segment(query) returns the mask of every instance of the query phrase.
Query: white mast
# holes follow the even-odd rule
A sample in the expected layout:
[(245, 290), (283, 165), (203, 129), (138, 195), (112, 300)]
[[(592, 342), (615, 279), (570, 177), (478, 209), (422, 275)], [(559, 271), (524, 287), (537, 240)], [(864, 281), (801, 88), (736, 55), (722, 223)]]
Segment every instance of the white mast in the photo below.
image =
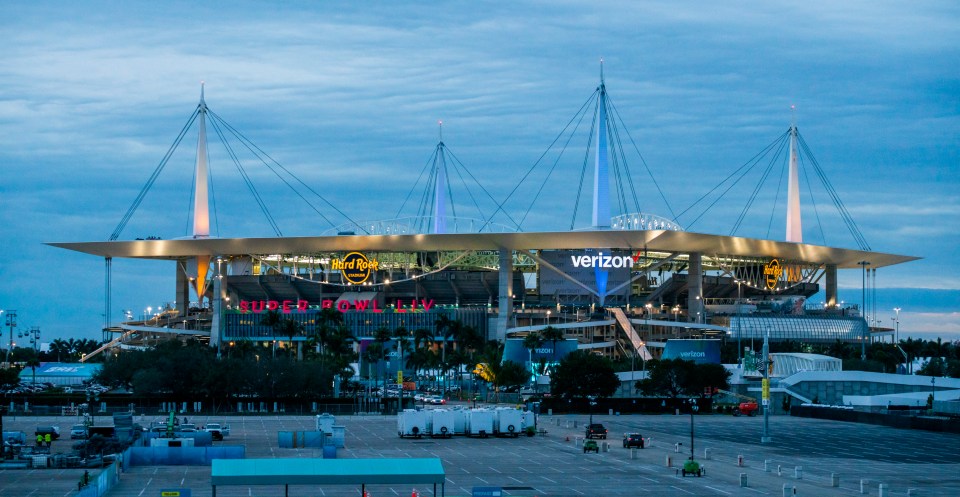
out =
[[(802, 243), (802, 231), (799, 189), (797, 155), (797, 129), (794, 121), (790, 128), (789, 170), (788, 185), (788, 198), (786, 228), (786, 242)], [(795, 106), (791, 106), (791, 110), (795, 110)]]
[[(204, 98), (204, 83), (201, 81), (201, 96), (199, 106), (199, 127), (195, 176), (193, 231), (193, 238), (209, 238), (210, 232), (208, 187), (207, 142), (205, 126), (205, 120), (207, 109)], [(188, 273), (197, 295), (199, 304), (202, 308), (206, 288), (207, 274), (210, 262), (210, 256), (196, 256), (196, 269)]]
[(447, 203), (446, 193), (447, 187), (447, 172), (445, 166), (443, 150), (444, 145), (442, 139), (442, 121), (438, 121), (440, 133), (440, 138), (434, 163), (435, 167), (434, 215), (433, 230), (433, 234), (443, 234), (447, 232), (447, 215), (446, 217)]
[(601, 58), (601, 82), (599, 87), (598, 118), (596, 141), (596, 150), (594, 176), (594, 188), (592, 222), (593, 228), (610, 228), (610, 211), (607, 136), (606, 127), (606, 97), (602, 66), (603, 61)]
[(205, 119), (207, 112), (207, 107), (204, 100), (204, 83), (201, 81), (201, 97), (199, 105), (199, 132), (197, 150), (195, 174), (194, 210), (193, 223), (193, 238), (208, 238), (210, 233), (208, 187), (208, 176)]

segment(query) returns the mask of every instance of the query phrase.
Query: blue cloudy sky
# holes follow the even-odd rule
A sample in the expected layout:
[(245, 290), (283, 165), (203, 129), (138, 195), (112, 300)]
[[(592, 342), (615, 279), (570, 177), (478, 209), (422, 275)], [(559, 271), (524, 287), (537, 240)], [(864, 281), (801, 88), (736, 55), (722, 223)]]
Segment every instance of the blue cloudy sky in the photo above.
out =
[[(46, 246), (42, 242), (107, 240), (196, 106), (202, 79), (210, 108), (355, 220), (394, 217), (438, 141), (437, 120), (444, 120), (443, 141), (495, 197), (502, 200), (597, 87), (601, 56), (608, 89), (623, 122), (675, 211), (682, 211), (787, 129), (794, 104), (799, 130), (874, 251), (920, 256), (923, 260), (878, 271), (878, 317), (886, 323), (900, 305), (902, 333), (960, 339), (960, 194), (960, 75), (960, 6), (955, 2), (578, 2), (10, 2), (0, 4), (0, 181), (2, 249), (0, 308), (18, 310), (20, 327), (40, 326), (44, 340), (67, 336), (97, 338), (103, 319), (103, 260)], [(195, 134), (190, 132), (120, 238), (185, 236)], [(273, 234), (224, 152), (210, 139), (219, 236), (269, 236)], [(120, 260), (114, 263), (113, 319), (173, 301), (173, 264)], [(575, 137), (523, 226), (528, 230), (569, 228), (586, 141)], [(332, 227), (246, 156), (242, 158), (285, 236), (317, 234)], [(814, 189), (815, 213), (804, 189), (805, 241), (855, 249), (854, 240), (832, 210), (828, 197)], [(782, 192), (774, 179), (767, 183), (737, 235), (783, 239)], [(728, 234), (759, 179), (758, 171), (694, 225), (694, 231)], [(668, 211), (630, 145), (628, 157), (642, 210), (663, 215)], [(841, 299), (860, 302), (861, 273), (841, 273)], [(507, 210), (522, 213), (527, 204), (511, 201)]]

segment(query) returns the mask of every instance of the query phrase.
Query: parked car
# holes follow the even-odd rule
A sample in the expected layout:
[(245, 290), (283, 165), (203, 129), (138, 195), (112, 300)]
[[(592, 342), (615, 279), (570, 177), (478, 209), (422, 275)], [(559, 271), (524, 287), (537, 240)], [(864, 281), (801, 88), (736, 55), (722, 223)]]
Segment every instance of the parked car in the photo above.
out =
[(80, 424), (72, 425), (70, 433), (71, 439), (87, 439), (87, 426)]
[(44, 426), (38, 426), (35, 432), (35, 435), (43, 435), (50, 434), (52, 440), (57, 440), (60, 436), (60, 431), (58, 426), (51, 426), (48, 425)]
[(593, 424), (589, 424), (586, 429), (585, 438), (590, 439), (596, 438), (603, 439), (607, 439), (607, 430), (602, 424), (597, 423)]
[(593, 440), (585, 440), (583, 447), (583, 452), (586, 453), (591, 451), (599, 454), (599, 446), (597, 442)]
[(179, 427), (178, 431), (183, 432), (196, 432), (197, 430), (196, 425), (191, 423), (183, 423), (179, 425)]
[(426, 398), (425, 399), (426, 402), (435, 405), (442, 405), (446, 403), (445, 399), (443, 397), (437, 396), (431, 396)]
[(644, 446), (644, 441), (642, 435), (638, 433), (625, 433), (623, 440), (623, 447), (626, 448), (637, 447), (643, 450)]
[(221, 441), (225, 436), (230, 434), (230, 429), (229, 425), (222, 425), (219, 423), (208, 423), (202, 430), (208, 432), (212, 435), (211, 436), (214, 441)]

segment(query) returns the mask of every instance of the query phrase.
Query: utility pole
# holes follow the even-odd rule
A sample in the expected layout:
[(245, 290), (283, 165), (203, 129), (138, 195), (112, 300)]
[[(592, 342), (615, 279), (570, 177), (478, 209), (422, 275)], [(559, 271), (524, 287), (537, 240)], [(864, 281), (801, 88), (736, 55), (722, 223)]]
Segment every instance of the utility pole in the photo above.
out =
[(861, 316), (867, 324), (867, 328), (864, 332), (864, 336), (861, 336), (861, 360), (865, 362), (866, 356), (865, 344), (867, 336), (869, 333), (869, 322), (866, 321), (866, 299), (865, 295), (866, 273), (866, 267), (871, 263), (868, 261), (859, 261), (857, 264), (862, 266), (862, 299)]
[(13, 330), (17, 325), (16, 319), (17, 317), (17, 310), (6, 310), (6, 324), (9, 328), (9, 340), (8, 347), (6, 353), (6, 362), (8, 369), (10, 366), (10, 356), (13, 346)]
[(769, 346), (769, 330), (764, 338), (762, 350), (762, 392), (763, 415), (764, 419), (761, 439), (761, 443), (770, 443), (772, 440), (769, 429), (770, 393), (770, 382), (769, 375), (770, 371)]

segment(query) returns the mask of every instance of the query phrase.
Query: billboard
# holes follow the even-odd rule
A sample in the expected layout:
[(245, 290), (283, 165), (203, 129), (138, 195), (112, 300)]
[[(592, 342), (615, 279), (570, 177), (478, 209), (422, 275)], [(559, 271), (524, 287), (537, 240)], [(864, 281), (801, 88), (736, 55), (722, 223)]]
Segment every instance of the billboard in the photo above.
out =
[(682, 359), (692, 361), (699, 364), (720, 364), (720, 340), (716, 339), (671, 339), (666, 342), (662, 359)]
[[(630, 251), (605, 249), (568, 250), (542, 251), (537, 255), (550, 265), (603, 296), (608, 295), (610, 290), (629, 281), (631, 269), (635, 261)], [(546, 265), (540, 265), (540, 295), (591, 295), (586, 289), (574, 283)], [(617, 294), (624, 294), (629, 291), (629, 285), (625, 285)]]
[(546, 341), (538, 347), (532, 350), (528, 349), (523, 346), (523, 339), (506, 339), (504, 346), (503, 359), (505, 361), (509, 360), (521, 364), (526, 364), (532, 359), (534, 363), (538, 363), (542, 359), (546, 360), (548, 363), (559, 362), (567, 355), (577, 350), (578, 346), (578, 341), (574, 339), (557, 340), (555, 351), (553, 341)]

